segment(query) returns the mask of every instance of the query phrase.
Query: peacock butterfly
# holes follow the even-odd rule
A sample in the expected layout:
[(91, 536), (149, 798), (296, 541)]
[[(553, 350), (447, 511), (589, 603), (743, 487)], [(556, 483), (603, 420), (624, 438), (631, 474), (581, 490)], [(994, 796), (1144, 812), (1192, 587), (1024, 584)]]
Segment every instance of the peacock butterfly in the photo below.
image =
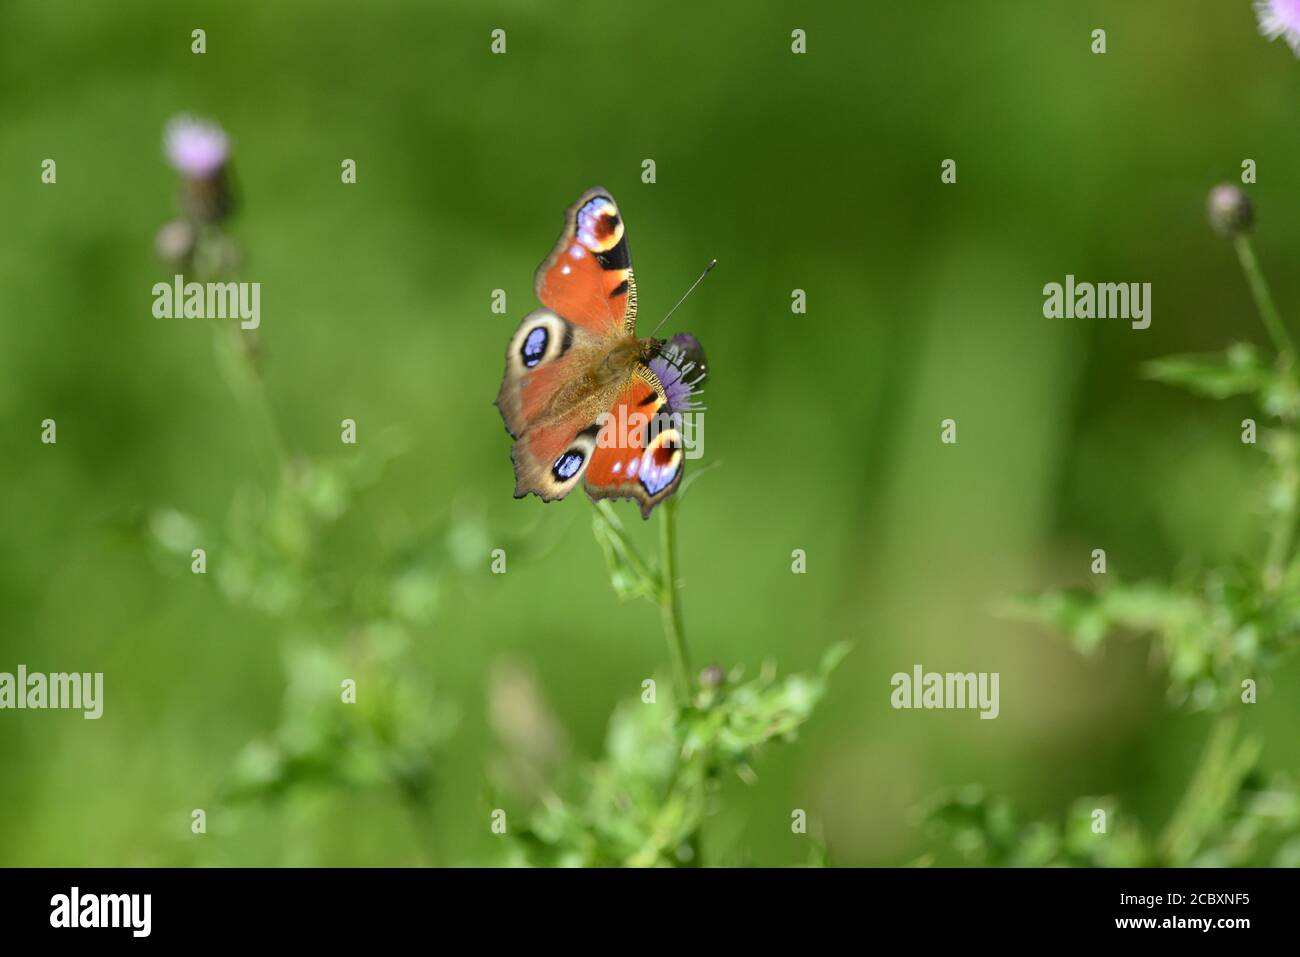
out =
[(565, 229), (556, 245), (536, 271), (534, 285), (543, 307), (526, 316), (508, 343), (504, 378), (496, 402), (511, 437), (516, 499), (534, 493), (547, 502), (563, 498), (582, 480), (591, 499), (626, 498), (638, 501), (644, 518), (679, 487), (683, 470), (682, 414), (699, 408), (693, 401), (706, 370), (703, 353), (693, 336), (679, 335), (668, 341), (636, 337), (637, 295), (623, 218), (612, 196), (600, 187), (589, 189), (566, 211)]

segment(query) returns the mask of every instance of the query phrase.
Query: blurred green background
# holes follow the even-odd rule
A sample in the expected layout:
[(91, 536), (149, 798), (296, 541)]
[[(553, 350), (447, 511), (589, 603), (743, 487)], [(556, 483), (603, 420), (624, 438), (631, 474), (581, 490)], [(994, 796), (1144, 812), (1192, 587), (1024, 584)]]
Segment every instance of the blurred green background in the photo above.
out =
[[(513, 500), (508, 440), (494, 406), (507, 338), (534, 302), (532, 272), (557, 238), (563, 209), (588, 185), (606, 185), (622, 205), (637, 272), (644, 335), (713, 256), (720, 265), (670, 324), (698, 335), (710, 354), (705, 460), (722, 462), (692, 487), (679, 512), (687, 637), (696, 663), (809, 669), (834, 641), (856, 644), (800, 742), (768, 751), (753, 785), (729, 782), (704, 837), (722, 859), (776, 865), (804, 862), (809, 843), (789, 830), (791, 808), (805, 808), (837, 864), (902, 864), (927, 849), (908, 813), (938, 787), (981, 781), (1033, 815), (1057, 816), (1077, 795), (1107, 793), (1157, 828), (1186, 784), (1209, 721), (1169, 710), (1141, 639), (1083, 661), (1056, 635), (993, 615), (999, 597), (1044, 585), (1087, 584), (1090, 549), (1106, 547), (1112, 572), (1138, 579), (1263, 546), (1253, 513), (1260, 459), (1236, 437), (1245, 406), (1199, 400), (1138, 378), (1143, 359), (1264, 338), (1230, 249), (1204, 226), (1205, 191), (1257, 160), (1258, 248), (1285, 314), (1300, 306), (1299, 65), (1283, 44), (1262, 41), (1248, 0), (839, 4), (435, 2), (134, 3), (3, 0), (0, 24), (0, 669), (104, 671), (105, 716), (95, 723), (74, 712), (0, 712), (0, 865), (423, 864), (406, 812), (383, 791), (331, 789), (218, 815), (215, 795), (244, 749), (280, 723), (286, 681), (284, 642), (316, 625), (234, 604), (183, 555), (164, 559), (137, 530), (162, 507), (219, 527), (240, 488), (266, 486), (251, 426), (218, 373), (207, 321), (153, 320), (154, 232), (172, 213), (177, 180), (160, 153), (162, 127), (179, 111), (212, 117), (230, 131), (241, 207), (229, 228), (244, 247), (243, 279), (261, 282), (265, 393), (294, 454), (339, 463), (399, 427), (410, 446), (312, 549), (340, 594), (397, 547), (433, 555), (408, 670), (460, 715), (438, 758), (428, 817), (441, 864), (492, 861), (488, 784), (500, 746), (488, 719), (490, 673), (503, 656), (531, 669), (577, 760), (598, 754), (610, 710), (667, 665), (655, 610), (614, 598), (581, 494), (555, 505)], [(930, 670), (1001, 672), (1001, 717), (891, 709), (889, 676), (918, 662)], [(1065, 277), (1153, 283), (1153, 325), (1042, 318), (1042, 286)], [(1269, 674), (1247, 719), (1272, 770), (1300, 768), (1298, 661)], [(357, 449), (338, 443), (342, 418), (358, 421)], [(208, 835), (190, 834), (190, 809), (209, 809)], [(509, 573), (490, 574), (490, 548), (507, 547)], [(939, 421), (958, 420), (959, 444), (940, 445)], [(491, 29), (507, 30), (508, 54), (489, 54)], [(58, 445), (38, 442), (45, 417), (58, 420)], [(654, 540), (629, 503), (618, 505), (638, 535)], [(940, 162), (958, 160), (958, 184), (940, 184)], [(1090, 53), (1090, 30), (1107, 29), (1108, 53)], [(507, 290), (508, 316), (489, 312), (494, 288)], [(790, 314), (792, 289), (807, 290), (807, 315)], [(790, 574), (792, 549), (807, 550), (807, 575)], [(808, 54), (789, 52), (793, 28), (807, 31)], [(339, 181), (343, 158), (357, 160), (357, 185)], [(207, 54), (189, 52), (193, 28), (207, 30)], [(58, 161), (57, 185), (39, 181), (45, 157)], [(656, 160), (657, 183), (640, 181), (644, 158)]]

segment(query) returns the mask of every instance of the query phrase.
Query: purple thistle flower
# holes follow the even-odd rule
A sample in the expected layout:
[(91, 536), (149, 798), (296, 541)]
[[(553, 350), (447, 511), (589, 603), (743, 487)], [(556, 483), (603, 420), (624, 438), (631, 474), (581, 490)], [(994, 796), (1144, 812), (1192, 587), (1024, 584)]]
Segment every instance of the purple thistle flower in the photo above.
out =
[(1270, 40), (1283, 37), (1295, 53), (1300, 57), (1300, 0), (1256, 0), (1255, 6), (1261, 34)]
[(683, 333), (675, 336), (664, 346), (659, 355), (650, 359), (648, 364), (665, 388), (669, 412), (676, 413), (695, 411), (701, 407), (695, 398), (702, 392), (700, 387), (707, 374), (706, 360), (701, 346), (693, 336)]
[(234, 199), (229, 180), (230, 143), (224, 130), (215, 122), (183, 114), (174, 117), (169, 121), (164, 134), (164, 151), (170, 164), (181, 174), (180, 207), (184, 217), (194, 223), (218, 223), (233, 211)]
[(164, 135), (164, 145), (166, 156), (173, 167), (185, 176), (196, 179), (209, 179), (224, 167), (229, 155), (229, 143), (226, 133), (214, 122), (198, 119), (188, 115), (179, 115), (169, 122)]

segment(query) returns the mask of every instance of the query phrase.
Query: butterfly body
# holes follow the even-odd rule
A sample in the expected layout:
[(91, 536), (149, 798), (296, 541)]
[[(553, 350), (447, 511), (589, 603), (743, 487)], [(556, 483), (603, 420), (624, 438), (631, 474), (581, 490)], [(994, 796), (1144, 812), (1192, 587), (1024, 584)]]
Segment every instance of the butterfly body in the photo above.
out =
[(560, 384), (546, 401), (543, 414), (547, 420), (565, 419), (581, 406), (591, 407), (595, 416), (610, 407), (605, 400), (612, 400), (622, 386), (634, 372), (638, 364), (648, 361), (650, 357), (658, 352), (659, 344), (654, 340), (641, 340), (629, 335), (616, 340), (605, 349), (593, 350), (589, 360), (574, 377)]
[(663, 340), (636, 337), (636, 288), (621, 213), (608, 192), (596, 187), (584, 193), (566, 212), (565, 230), (555, 248), (537, 270), (534, 287), (544, 307), (527, 315), (507, 346), (505, 375), (496, 402), (514, 444), (511, 451), (516, 474), (516, 498), (532, 493), (549, 502), (563, 497), (582, 480), (591, 498), (630, 498), (638, 501), (645, 516), (680, 484), (683, 461), (678, 411), (669, 407), (667, 390), (655, 368), (664, 369)]

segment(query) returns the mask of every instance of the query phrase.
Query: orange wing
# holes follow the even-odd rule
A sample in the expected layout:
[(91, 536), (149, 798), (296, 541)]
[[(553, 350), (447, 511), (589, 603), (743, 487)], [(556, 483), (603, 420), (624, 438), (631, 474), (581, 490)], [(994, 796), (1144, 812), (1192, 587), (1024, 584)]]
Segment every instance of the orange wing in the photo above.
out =
[(636, 290), (624, 224), (616, 204), (606, 190), (596, 187), (586, 191), (566, 212), (565, 229), (558, 243), (535, 273), (536, 294), (544, 305), (568, 321), (600, 336), (632, 335), (635, 331), (636, 311)]
[(654, 506), (674, 492), (680, 482), (684, 465), (679, 417), (668, 409), (664, 387), (654, 372), (642, 365), (616, 399), (611, 410), (597, 421), (600, 426), (585, 474), (585, 487), (591, 498), (629, 498), (638, 502), (644, 518), (648, 518)]
[(603, 403), (600, 398), (565, 411), (552, 411), (547, 404), (568, 379), (582, 376), (585, 365), (604, 352), (597, 338), (543, 308), (526, 315), (507, 348), (505, 375), (496, 402), (509, 433), (516, 439), (511, 451), (516, 473), (516, 498), (534, 492), (548, 502), (565, 496), (581, 479), (581, 473), (595, 445), (594, 410)]

